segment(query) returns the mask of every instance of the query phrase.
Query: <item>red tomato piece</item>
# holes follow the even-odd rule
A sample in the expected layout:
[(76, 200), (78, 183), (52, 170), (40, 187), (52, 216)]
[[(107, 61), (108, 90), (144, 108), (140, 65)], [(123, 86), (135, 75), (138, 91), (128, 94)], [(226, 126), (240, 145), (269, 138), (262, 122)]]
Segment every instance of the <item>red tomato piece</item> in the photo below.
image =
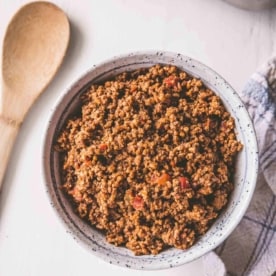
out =
[(190, 184), (188, 179), (185, 177), (181, 176), (180, 178), (179, 176), (179, 180), (180, 188), (184, 190), (185, 189), (186, 189), (190, 188)]
[(166, 182), (170, 180), (170, 176), (166, 173), (164, 173), (158, 178), (157, 178), (156, 182), (158, 183), (156, 184), (162, 185), (166, 183)]
[(99, 147), (100, 151), (105, 151), (107, 148), (107, 144), (100, 144)]
[(142, 197), (138, 195), (134, 197), (132, 205), (133, 205), (134, 209), (138, 210), (142, 210), (144, 206), (144, 201)]
[(170, 76), (164, 79), (164, 83), (169, 87), (172, 87), (176, 85), (178, 81), (178, 78), (175, 76)]

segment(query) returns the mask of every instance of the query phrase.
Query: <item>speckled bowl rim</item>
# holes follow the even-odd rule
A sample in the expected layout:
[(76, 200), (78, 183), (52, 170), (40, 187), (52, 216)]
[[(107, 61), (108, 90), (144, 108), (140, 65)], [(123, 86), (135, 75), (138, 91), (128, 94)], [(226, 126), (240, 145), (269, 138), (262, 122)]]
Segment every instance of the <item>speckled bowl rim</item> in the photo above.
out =
[[(202, 256), (220, 245), (232, 232), (245, 214), (254, 192), (258, 173), (258, 150), (255, 131), (249, 115), (239, 96), (223, 78), (209, 67), (198, 61), (182, 54), (164, 51), (140, 51), (114, 57), (93, 67), (81, 77), (60, 97), (51, 113), (44, 140), (43, 151), (43, 170), (46, 188), (51, 204), (66, 228), (76, 241), (85, 247), (96, 256), (112, 264), (129, 268), (144, 270), (164, 269), (181, 265), (192, 261)], [(97, 82), (124, 71), (153, 65), (158, 63), (163, 64), (173, 64), (193, 75), (201, 78), (206, 85), (219, 95), (227, 109), (230, 111), (236, 122), (236, 132), (244, 147), (237, 160), (237, 172), (235, 176), (235, 187), (226, 210), (222, 213), (210, 229), (194, 246), (187, 250), (169, 249), (157, 255), (135, 256), (129, 249), (116, 247), (107, 243), (98, 231), (94, 230), (76, 216), (58, 186), (56, 160), (54, 153), (53, 146), (56, 135), (65, 119), (67, 110), (72, 109), (80, 94), (87, 89), (92, 82)]]

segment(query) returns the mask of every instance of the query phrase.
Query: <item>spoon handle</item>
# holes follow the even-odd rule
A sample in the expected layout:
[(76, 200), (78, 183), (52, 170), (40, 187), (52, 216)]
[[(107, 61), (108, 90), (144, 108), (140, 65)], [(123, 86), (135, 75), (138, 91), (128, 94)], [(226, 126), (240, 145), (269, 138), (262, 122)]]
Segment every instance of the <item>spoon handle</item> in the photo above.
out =
[(0, 135), (1, 138), (0, 156), (1, 163), (0, 168), (0, 191), (2, 185), (5, 174), (9, 159), (13, 146), (15, 140), (18, 133), (19, 127), (20, 125), (14, 120), (7, 118), (4, 116), (0, 114)]

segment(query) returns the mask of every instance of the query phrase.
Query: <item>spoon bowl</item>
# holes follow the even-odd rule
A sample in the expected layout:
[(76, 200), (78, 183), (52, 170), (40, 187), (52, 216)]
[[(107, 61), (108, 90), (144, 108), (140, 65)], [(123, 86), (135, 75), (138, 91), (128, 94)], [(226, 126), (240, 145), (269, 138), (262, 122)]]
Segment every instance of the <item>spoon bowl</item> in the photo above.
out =
[(1, 137), (0, 159), (2, 160), (0, 168), (0, 188), (12, 147), (20, 126), (26, 114), (36, 99), (47, 86), (55, 75), (63, 60), (69, 43), (70, 29), (68, 18), (62, 10), (54, 4), (47, 2), (33, 2), (24, 6), (15, 14), (7, 28), (3, 43), (2, 68), (2, 105), (0, 113), (0, 129)]

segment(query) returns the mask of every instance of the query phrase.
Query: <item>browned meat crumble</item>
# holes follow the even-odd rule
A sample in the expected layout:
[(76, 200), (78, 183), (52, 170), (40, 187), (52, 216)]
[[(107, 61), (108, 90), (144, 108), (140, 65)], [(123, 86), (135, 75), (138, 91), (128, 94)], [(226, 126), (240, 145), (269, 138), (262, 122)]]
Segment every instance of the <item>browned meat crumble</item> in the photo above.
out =
[(62, 187), (71, 200), (72, 204), (79, 216), (104, 233), (108, 242), (118, 246), (125, 246), (133, 251), (135, 255), (156, 254), (169, 247), (184, 249), (191, 247), (208, 229), (226, 205), (233, 188), (232, 178), (233, 178), (235, 157), (242, 147), (234, 132), (234, 120), (226, 110), (218, 96), (204, 85), (201, 80), (193, 77), (173, 66), (156, 65), (150, 68), (120, 74), (112, 80), (99, 84), (94, 84), (82, 96), (82, 104), (80, 116), (69, 119), (60, 134), (57, 143), (57, 148), (62, 157)]

